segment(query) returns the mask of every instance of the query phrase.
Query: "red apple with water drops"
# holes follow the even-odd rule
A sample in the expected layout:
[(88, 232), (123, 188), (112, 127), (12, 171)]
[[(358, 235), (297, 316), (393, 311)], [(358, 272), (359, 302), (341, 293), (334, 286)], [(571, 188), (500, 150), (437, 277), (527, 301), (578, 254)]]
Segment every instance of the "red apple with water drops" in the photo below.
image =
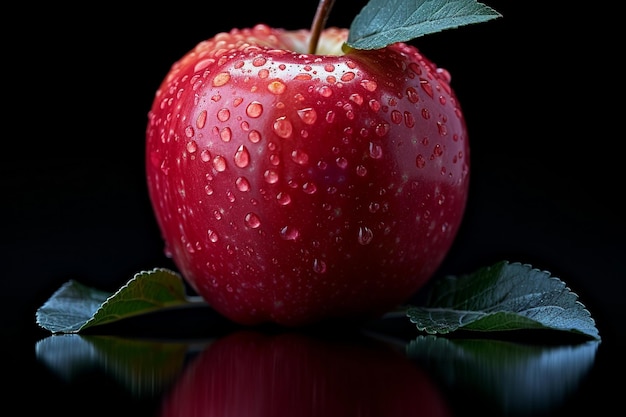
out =
[(372, 50), (343, 48), (349, 30), (330, 27), (321, 32), (315, 53), (307, 52), (313, 32), (306, 29), (290, 31), (261, 24), (250, 28), (234, 29), (201, 42), (174, 64), (156, 92), (147, 127), (147, 182), (150, 196), (167, 251), (190, 286), (221, 314), (242, 325), (270, 322), (288, 326), (305, 325), (331, 319), (364, 320), (377, 317), (407, 301), (432, 277), (448, 252), (458, 232), (466, 206), (470, 168), (468, 133), (462, 110), (450, 83), (450, 74), (423, 55), (415, 46), (400, 42)]

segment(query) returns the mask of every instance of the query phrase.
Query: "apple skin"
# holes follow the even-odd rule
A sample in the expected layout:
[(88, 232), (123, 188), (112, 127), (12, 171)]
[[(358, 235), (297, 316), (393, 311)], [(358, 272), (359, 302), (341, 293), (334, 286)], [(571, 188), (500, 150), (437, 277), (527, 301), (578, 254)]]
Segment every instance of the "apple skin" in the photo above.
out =
[(162, 402), (159, 415), (163, 417), (210, 416), (302, 417), (314, 416), (337, 417), (353, 416), (372, 417), (409, 417), (418, 416), (441, 417), (453, 415), (440, 390), (426, 372), (397, 350), (382, 342), (365, 337), (322, 337), (302, 332), (290, 332), (274, 334), (250, 330), (241, 330), (221, 337), (209, 345), (193, 359)]
[(378, 50), (340, 50), (349, 33), (346, 29), (327, 28), (321, 35), (317, 54), (305, 53), (310, 34), (308, 30), (290, 31), (259, 25), (245, 29), (234, 29), (200, 43), (172, 66), (155, 95), (147, 120), (146, 167), (149, 194), (168, 254), (191, 287), (219, 312), (236, 323), (251, 325), (267, 322), (288, 326), (300, 326), (332, 319), (361, 321), (375, 318), (404, 303), (432, 277), (450, 249), (462, 221), (468, 194), (470, 163), (466, 124), (447, 71), (440, 69), (413, 46), (399, 42)]

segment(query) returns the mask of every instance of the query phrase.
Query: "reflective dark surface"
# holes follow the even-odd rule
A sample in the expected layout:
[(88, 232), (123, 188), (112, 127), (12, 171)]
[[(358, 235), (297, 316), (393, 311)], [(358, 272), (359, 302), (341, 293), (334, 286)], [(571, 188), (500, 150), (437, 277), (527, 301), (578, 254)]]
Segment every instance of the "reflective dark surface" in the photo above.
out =
[[(61, 385), (57, 385), (62, 391), (89, 397), (103, 395), (121, 405), (143, 404), (141, 415), (176, 416), (399, 416), (507, 415), (530, 416), (562, 413), (576, 405), (588, 406), (588, 395), (594, 393), (599, 401), (607, 395), (595, 390), (593, 372), (601, 342), (559, 337), (559, 341), (518, 335), (515, 340), (482, 339), (468, 335), (460, 338), (413, 335), (396, 320), (383, 320), (361, 328), (332, 330), (325, 327), (304, 329), (244, 328), (226, 324), (216, 317), (212, 328), (223, 330), (212, 337), (185, 339), (150, 338), (122, 335), (130, 329), (115, 329), (115, 335), (55, 335), (39, 340), (35, 346), (36, 358)], [(199, 310), (188, 314), (210, 316), (212, 312)], [(145, 330), (145, 318), (134, 323)], [(75, 409), (76, 415), (86, 411), (83, 407)]]
[[(289, 28), (308, 27), (318, 1), (305, 2), (274, 1), (290, 18), (261, 2), (228, 14), (217, 14), (212, 3), (189, 3), (129, 10), (109, 4), (66, 10), (59, 4), (38, 6), (36, 11), (18, 5), (15, 35), (6, 37), (4, 81), (7, 87), (1, 191), (3, 289), (0, 294), (2, 317), (3, 400), (26, 416), (53, 412), (71, 416), (332, 416), (597, 415), (621, 413), (623, 406), (626, 245), (623, 157), (616, 146), (621, 140), (621, 116), (613, 111), (619, 74), (606, 45), (612, 45), (607, 23), (591, 30), (593, 11), (560, 8), (541, 2), (484, 1), (505, 15), (497, 21), (430, 36), (414, 42), (434, 61), (448, 69), (467, 118), (472, 150), (471, 195), (460, 235), (437, 275), (468, 273), (502, 259), (528, 263), (565, 281), (595, 319), (602, 341), (587, 341), (561, 334), (531, 332), (484, 337), (466, 333), (443, 338), (420, 334), (405, 321), (387, 320), (356, 328), (323, 327), (310, 329), (240, 328), (204, 309), (146, 317), (86, 335), (53, 336), (35, 324), (35, 311), (64, 283), (73, 278), (86, 285), (113, 292), (140, 270), (173, 266), (166, 257), (150, 208), (145, 185), (143, 154), (146, 115), (156, 88), (172, 62), (202, 39), (235, 26), (248, 26), (260, 21)], [(364, 2), (337, 1), (329, 23), (346, 26)]]

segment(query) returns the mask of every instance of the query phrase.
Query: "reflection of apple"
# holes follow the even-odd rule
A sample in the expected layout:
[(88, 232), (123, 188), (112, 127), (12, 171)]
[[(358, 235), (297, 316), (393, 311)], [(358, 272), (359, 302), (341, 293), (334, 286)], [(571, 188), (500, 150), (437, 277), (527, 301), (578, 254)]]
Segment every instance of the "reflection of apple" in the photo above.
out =
[(451, 414), (441, 394), (426, 373), (405, 356), (388, 345), (370, 338), (323, 338), (300, 332), (275, 334), (244, 330), (226, 336), (211, 344), (190, 365), (163, 403), (162, 416), (199, 416), (316, 417), (349, 416), (374, 417), (447, 416)]

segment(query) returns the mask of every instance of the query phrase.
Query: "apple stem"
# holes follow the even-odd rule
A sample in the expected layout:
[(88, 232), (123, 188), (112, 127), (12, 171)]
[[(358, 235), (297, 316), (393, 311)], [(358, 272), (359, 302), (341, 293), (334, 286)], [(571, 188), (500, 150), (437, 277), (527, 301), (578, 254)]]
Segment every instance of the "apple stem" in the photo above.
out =
[(320, 0), (318, 4), (317, 10), (312, 24), (311, 31), (311, 36), (309, 46), (309, 54), (314, 54), (316, 53), (319, 40), (321, 33), (325, 26), (329, 15), (332, 8), (336, 0)]

